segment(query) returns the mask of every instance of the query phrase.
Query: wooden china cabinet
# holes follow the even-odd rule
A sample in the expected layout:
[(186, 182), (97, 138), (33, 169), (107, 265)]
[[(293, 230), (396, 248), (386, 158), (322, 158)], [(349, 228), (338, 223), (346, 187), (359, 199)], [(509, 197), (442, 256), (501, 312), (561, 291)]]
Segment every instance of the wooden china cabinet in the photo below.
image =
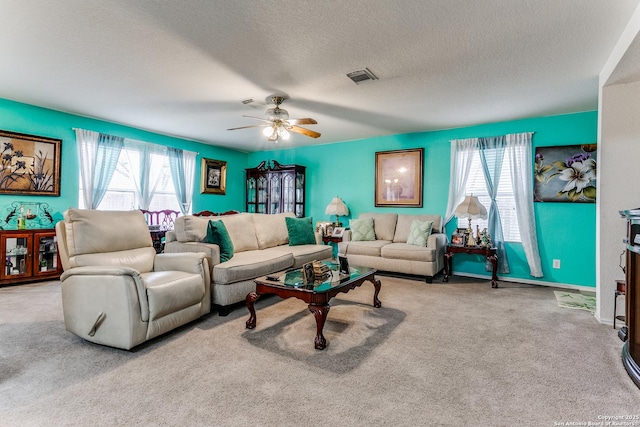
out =
[(305, 213), (305, 166), (295, 165), (282, 165), (276, 161), (263, 161), (257, 167), (246, 169), (246, 212), (253, 213), (275, 214), (285, 212), (294, 212), (297, 217), (303, 217)]
[(634, 210), (619, 211), (621, 215), (626, 218), (627, 222), (626, 248), (626, 272), (625, 321), (626, 325), (619, 333), (620, 338), (626, 341), (623, 347), (622, 354), (622, 358), (623, 364), (629, 375), (638, 387), (640, 387), (640, 209), (632, 209)]
[(4, 266), (0, 270), (0, 286), (17, 284), (43, 280), (53, 280), (59, 278), (62, 270), (58, 255), (56, 234), (54, 229), (24, 229), (22, 230), (0, 230), (0, 252), (4, 257)]

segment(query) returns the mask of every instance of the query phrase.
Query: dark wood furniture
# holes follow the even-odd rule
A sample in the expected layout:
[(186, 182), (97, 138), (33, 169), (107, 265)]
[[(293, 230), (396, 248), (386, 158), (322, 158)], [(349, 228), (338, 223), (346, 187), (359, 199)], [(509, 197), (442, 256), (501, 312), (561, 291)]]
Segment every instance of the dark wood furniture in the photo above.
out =
[(636, 385), (640, 388), (640, 318), (639, 314), (640, 306), (640, 209), (632, 209), (634, 210), (620, 211), (621, 215), (626, 218), (627, 222), (626, 248), (626, 284), (625, 307), (625, 319), (626, 327), (622, 328), (618, 335), (624, 340), (626, 340), (622, 350), (622, 358), (623, 364), (629, 375)]
[(276, 161), (263, 161), (257, 167), (246, 169), (246, 212), (253, 213), (275, 214), (285, 212), (294, 212), (297, 217), (303, 217), (305, 213), (305, 167), (298, 165), (282, 165)]
[[(332, 243), (336, 243), (335, 244), (339, 243), (343, 241), (343, 237), (340, 237), (328, 235), (323, 235), (322, 238), (323, 244), (328, 245)], [(333, 245), (332, 252), (332, 260), (336, 260), (337, 250), (337, 245)]]
[(617, 300), (618, 296), (622, 296), (626, 295), (626, 281), (622, 280), (616, 280), (616, 289), (614, 295), (614, 306), (613, 325), (613, 329), (617, 328), (616, 327), (616, 320), (625, 321), (625, 316), (617, 316), (616, 314), (617, 304)]
[(218, 216), (223, 216), (236, 214), (240, 213), (239, 211), (235, 210), (231, 210), (220, 213), (213, 212), (209, 210), (205, 210), (195, 213), (193, 213), (193, 216), (199, 217)]
[(26, 229), (24, 230), (0, 230), (0, 251), (4, 256), (4, 266), (0, 271), (0, 286), (24, 283), (45, 280), (56, 280), (62, 272), (62, 267), (58, 255), (56, 234), (54, 229)]
[(378, 297), (381, 287), (381, 282), (375, 278), (376, 269), (365, 267), (351, 267), (349, 276), (338, 273), (336, 264), (328, 264), (332, 269), (332, 277), (320, 283), (304, 285), (300, 269), (295, 270), (270, 276), (261, 277), (255, 280), (256, 286), (256, 292), (249, 293), (246, 298), (246, 305), (250, 313), (250, 317), (246, 322), (246, 328), (251, 329), (256, 328), (256, 314), (254, 306), (255, 301), (263, 294), (274, 294), (282, 298), (295, 297), (307, 303), (309, 309), (316, 319), (317, 333), (314, 342), (315, 349), (322, 350), (328, 345), (322, 332), (330, 308), (329, 301), (339, 293), (346, 293), (368, 281), (372, 283), (375, 289), (373, 300), (373, 306), (377, 308), (381, 307), (381, 303)]
[(327, 244), (331, 242), (334, 243), (338, 243), (343, 241), (343, 239), (342, 237), (338, 237), (329, 235), (327, 236), (322, 236), (322, 240), (324, 244)]
[(167, 209), (167, 210), (152, 211), (143, 209), (139, 209), (144, 215), (148, 225), (153, 244), (153, 246), (157, 253), (162, 253), (164, 246), (163, 240), (167, 230), (173, 230), (176, 219), (181, 212)]
[(452, 260), (455, 253), (471, 254), (484, 256), (486, 260), (492, 262), (492, 278), (491, 280), (492, 288), (498, 288), (497, 269), (497, 249), (493, 248), (478, 246), (456, 246), (448, 245), (445, 250), (445, 274), (443, 280), (444, 282), (448, 282), (449, 276), (452, 275)]

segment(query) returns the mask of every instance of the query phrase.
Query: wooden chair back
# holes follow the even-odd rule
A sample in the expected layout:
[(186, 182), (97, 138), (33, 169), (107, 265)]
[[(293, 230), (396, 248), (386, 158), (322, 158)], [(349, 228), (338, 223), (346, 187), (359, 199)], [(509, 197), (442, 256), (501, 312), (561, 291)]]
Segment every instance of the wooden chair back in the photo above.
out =
[(148, 225), (152, 228), (158, 228), (164, 230), (172, 230), (174, 227), (175, 219), (179, 216), (180, 212), (168, 209), (166, 210), (152, 211), (141, 209), (140, 210), (144, 215)]

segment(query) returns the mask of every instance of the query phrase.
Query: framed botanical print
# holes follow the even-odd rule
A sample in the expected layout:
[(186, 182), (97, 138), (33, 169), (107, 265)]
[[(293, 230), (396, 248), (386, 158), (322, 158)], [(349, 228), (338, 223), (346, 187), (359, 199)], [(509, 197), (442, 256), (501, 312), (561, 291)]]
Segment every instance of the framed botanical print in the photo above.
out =
[(5, 131), (0, 131), (0, 194), (17, 194), (47, 196), (60, 196), (60, 174), (61, 140), (50, 138)]
[(423, 148), (416, 149), (376, 152), (375, 157), (375, 207), (422, 207), (423, 201)]
[(201, 193), (217, 194), (222, 195), (226, 194), (226, 182), (227, 162), (224, 161), (202, 158), (201, 167)]

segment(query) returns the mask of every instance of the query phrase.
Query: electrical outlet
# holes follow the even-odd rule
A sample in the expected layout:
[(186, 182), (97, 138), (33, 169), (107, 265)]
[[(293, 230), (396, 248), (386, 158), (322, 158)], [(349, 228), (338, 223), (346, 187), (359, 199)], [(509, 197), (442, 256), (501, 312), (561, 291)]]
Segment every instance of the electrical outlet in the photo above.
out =
[(556, 269), (560, 269), (561, 265), (561, 263), (560, 259), (553, 259), (553, 268)]

